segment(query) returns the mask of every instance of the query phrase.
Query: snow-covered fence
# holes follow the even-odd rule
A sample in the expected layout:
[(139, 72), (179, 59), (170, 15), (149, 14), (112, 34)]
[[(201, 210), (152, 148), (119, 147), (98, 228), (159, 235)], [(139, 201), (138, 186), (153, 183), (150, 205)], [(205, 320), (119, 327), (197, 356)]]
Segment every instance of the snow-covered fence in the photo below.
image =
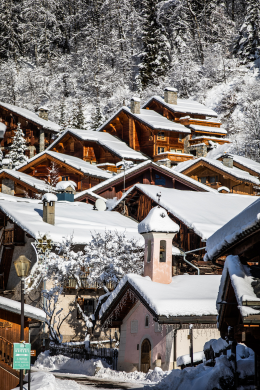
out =
[(71, 358), (82, 360), (98, 359), (105, 360), (113, 369), (117, 369), (118, 349), (114, 348), (85, 348), (85, 342), (79, 343), (66, 343), (58, 345), (54, 344), (50, 345), (50, 353), (52, 356), (57, 355), (62, 355), (67, 356)]

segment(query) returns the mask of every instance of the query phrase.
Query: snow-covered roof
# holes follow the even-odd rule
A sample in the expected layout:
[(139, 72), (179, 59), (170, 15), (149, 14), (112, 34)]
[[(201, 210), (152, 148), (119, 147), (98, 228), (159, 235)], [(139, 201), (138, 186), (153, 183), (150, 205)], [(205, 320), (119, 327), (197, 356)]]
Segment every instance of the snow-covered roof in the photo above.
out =
[(75, 189), (77, 186), (77, 185), (74, 181), (70, 180), (66, 181), (61, 181), (57, 183), (55, 189), (58, 191), (63, 191), (67, 189), (69, 187), (73, 188), (75, 191)]
[(160, 205), (175, 217), (181, 221), (203, 239), (207, 239), (214, 233), (243, 210), (254, 202), (259, 198), (255, 196), (231, 194), (219, 194), (218, 192), (212, 193), (189, 191), (185, 191), (160, 187), (154, 185), (136, 184), (126, 192), (123, 196), (113, 207), (114, 210), (121, 201), (132, 191), (136, 189), (140, 190), (155, 202), (158, 203), (158, 192), (161, 192)]
[[(219, 290), (217, 302), (221, 302), (223, 300), (223, 296), (227, 274), (229, 274), (231, 282), (236, 298), (240, 312), (243, 317), (246, 317), (250, 315), (260, 315), (260, 307), (257, 310), (250, 306), (242, 305), (247, 303), (247, 301), (252, 302), (258, 302), (260, 306), (260, 299), (257, 297), (252, 286), (254, 279), (251, 275), (249, 267), (241, 264), (239, 257), (230, 255), (226, 259), (223, 271), (220, 285)], [(221, 308), (221, 304), (217, 304), (218, 312)]]
[(113, 153), (121, 158), (127, 158), (135, 160), (147, 160), (147, 158), (141, 153), (129, 147), (126, 143), (110, 134), (106, 132), (101, 132), (89, 130), (83, 130), (69, 128), (59, 136), (46, 150), (52, 150), (60, 141), (65, 136), (69, 133), (79, 138), (84, 141), (90, 141), (95, 142), (104, 147)]
[(164, 102), (166, 101), (160, 96), (153, 96), (142, 106), (143, 108), (147, 107), (152, 100), (156, 100), (163, 105), (173, 112), (179, 113), (192, 114), (203, 115), (212, 117), (216, 117), (218, 116), (216, 112), (202, 104), (196, 101), (189, 99), (182, 99), (178, 98), (177, 100), (177, 104), (172, 104)]
[(216, 133), (223, 134), (227, 134), (227, 131), (225, 129), (216, 127), (203, 126), (199, 125), (190, 124), (189, 127), (194, 130), (197, 131), (203, 132)]
[(41, 192), (45, 192), (50, 190), (50, 185), (45, 183), (45, 182), (36, 178), (25, 173), (10, 169), (5, 169), (7, 168), (0, 170), (0, 175), (5, 173), (11, 176), (15, 179), (17, 179), (33, 187), (39, 191)]
[[(1, 296), (0, 299), (0, 308), (4, 310), (18, 314), (21, 314), (21, 303)], [(46, 317), (46, 315), (43, 310), (39, 309), (27, 304), (24, 304), (24, 313), (25, 317), (27, 317), (41, 321), (45, 321)]]
[(172, 233), (177, 233), (179, 230), (179, 226), (169, 218), (166, 211), (161, 207), (159, 206), (155, 206), (157, 207), (152, 208), (144, 220), (141, 221), (138, 226), (138, 231), (140, 234), (145, 233), (153, 232)]
[(252, 175), (250, 175), (250, 173), (235, 167), (231, 168), (230, 168), (226, 166), (220, 161), (204, 157), (201, 157), (196, 159), (182, 162), (180, 163), (176, 166), (172, 168), (175, 171), (179, 172), (183, 172), (187, 170), (189, 168), (201, 162), (207, 163), (208, 164), (226, 173), (227, 173), (235, 178), (243, 181), (250, 182), (257, 185), (260, 185), (260, 183), (259, 179)]
[(5, 132), (7, 127), (4, 123), (0, 122), (0, 138), (4, 138)]
[(95, 165), (76, 157), (64, 154), (51, 151), (43, 151), (30, 159), (25, 163), (21, 165), (17, 168), (19, 170), (25, 167), (29, 164), (35, 160), (39, 159), (40, 157), (45, 155), (50, 156), (84, 173), (85, 174), (96, 177), (105, 179), (109, 178), (113, 175), (112, 174), (106, 171), (99, 168)]
[(113, 176), (109, 179), (103, 182), (98, 184), (90, 189), (82, 191), (75, 195), (75, 200), (76, 200), (87, 194), (92, 193), (101, 189), (116, 182), (125, 176), (126, 178), (136, 172), (148, 166), (157, 168), (163, 172), (164, 171), (174, 177), (178, 178), (182, 181), (189, 183), (194, 186), (204, 191), (208, 192), (212, 192), (216, 193), (217, 191), (185, 175), (163, 165), (159, 165), (149, 160), (136, 165), (134, 167), (130, 168), (125, 171)]
[(57, 202), (58, 199), (56, 195), (52, 193), (46, 193), (42, 196), (42, 200), (44, 200), (48, 202)]
[(219, 144), (215, 144), (215, 147), (207, 153), (207, 158), (213, 159), (217, 159), (222, 156), (222, 154), (226, 153), (227, 151), (228, 153), (232, 146), (232, 144), (230, 143), (225, 143), (221, 145)]
[[(258, 175), (260, 175), (260, 163), (253, 160), (245, 157), (232, 154), (229, 153), (229, 154), (233, 159), (234, 162), (237, 163), (242, 166), (253, 171)], [(218, 159), (222, 157), (225, 157), (225, 154), (221, 154), (223, 155), (217, 157)]]
[(173, 122), (169, 120), (165, 117), (152, 110), (144, 109), (140, 109), (140, 114), (135, 114), (131, 112), (130, 108), (123, 106), (114, 114), (101, 126), (96, 131), (102, 131), (107, 125), (111, 121), (122, 111), (128, 114), (142, 122), (154, 130), (161, 130), (174, 131), (180, 133), (187, 133), (185, 134), (191, 133), (190, 129), (179, 123)]
[(53, 122), (48, 120), (48, 121), (41, 118), (35, 113), (27, 109), (23, 108), (17, 106), (2, 102), (0, 102), (0, 106), (9, 110), (41, 126), (45, 129), (52, 130), (50, 131), (58, 132), (61, 130), (61, 126)]
[(193, 316), (217, 315), (216, 304), (216, 300), (221, 276), (217, 275), (183, 275), (173, 276), (171, 284), (165, 284), (154, 282), (148, 277), (143, 277), (139, 275), (131, 274), (127, 274), (120, 282), (114, 291), (110, 295), (106, 302), (102, 304), (99, 314), (100, 319), (108, 309), (123, 288), (127, 282), (139, 293), (147, 304), (153, 311), (156, 315), (161, 316), (173, 317), (180, 316)]
[(93, 206), (82, 202), (74, 202), (58, 201), (55, 205), (55, 225), (53, 225), (43, 222), (43, 206), (42, 201), (15, 197), (0, 193), (0, 210), (6, 214), (9, 218), (34, 238), (47, 234), (56, 243), (61, 243), (63, 238), (73, 234), (73, 242), (76, 244), (85, 244), (91, 240), (91, 233), (99, 232), (103, 233), (107, 230), (126, 232), (127, 237), (134, 237), (143, 242), (143, 237), (138, 232), (138, 224), (134, 221), (116, 212), (106, 211), (97, 211), (93, 210)]
[[(229, 221), (218, 230), (209, 238), (207, 242), (207, 246), (205, 258), (207, 260), (211, 260), (215, 258), (222, 252), (227, 248), (233, 244), (238, 240), (246, 235), (251, 229), (256, 228), (260, 228), (260, 197), (253, 197), (256, 201), (249, 203), (247, 207), (245, 206), (244, 210), (238, 210), (234, 217), (229, 219)], [(231, 195), (226, 196), (228, 199)]]

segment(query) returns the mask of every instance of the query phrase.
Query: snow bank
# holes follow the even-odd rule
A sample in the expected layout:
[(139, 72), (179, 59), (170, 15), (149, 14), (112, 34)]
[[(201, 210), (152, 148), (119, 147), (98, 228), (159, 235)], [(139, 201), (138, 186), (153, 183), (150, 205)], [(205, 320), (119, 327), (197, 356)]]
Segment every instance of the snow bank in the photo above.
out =
[(204, 344), (204, 346), (203, 350), (205, 351), (211, 347), (215, 353), (219, 353), (227, 348), (229, 344), (223, 339), (221, 338), (217, 339), (212, 339), (208, 341)]
[[(183, 355), (178, 357), (177, 360), (177, 366), (187, 365), (191, 363), (191, 359), (189, 354), (185, 355)], [(204, 352), (202, 351), (201, 351), (193, 354), (193, 362), (195, 363), (201, 361), (205, 358)]]
[(95, 375), (97, 368), (101, 369), (105, 367), (105, 368), (109, 367), (107, 363), (98, 359), (94, 359), (82, 361), (77, 359), (73, 359), (63, 355), (50, 356), (49, 351), (45, 351), (39, 355), (33, 367), (38, 370), (45, 371), (59, 371), (69, 373), (73, 373), (86, 375), (91, 376)]
[(172, 371), (163, 371), (161, 368), (157, 367), (153, 370), (149, 370), (149, 372), (145, 374), (145, 373), (137, 371), (132, 371), (134, 372), (127, 373), (124, 371), (116, 371), (112, 370), (109, 368), (101, 368), (97, 373), (95, 377), (104, 379), (105, 378), (112, 380), (123, 382), (132, 382), (151, 383), (155, 383), (159, 382), (171, 372)]
[[(31, 374), (31, 384), (30, 389), (33, 390), (83, 390), (83, 387), (76, 382), (71, 380), (62, 380), (55, 378), (54, 374), (43, 372), (36, 372)], [(28, 390), (28, 384), (24, 384), (22, 388)], [(20, 388), (19, 386), (12, 390), (19, 390)], [(25, 381), (28, 380), (28, 375), (25, 376)]]
[(48, 202), (56, 202), (58, 200), (56, 195), (52, 193), (46, 193), (42, 196), (42, 200), (46, 200)]
[(139, 223), (138, 227), (138, 231), (140, 234), (145, 233), (152, 232), (156, 232), (177, 233), (179, 230), (179, 226), (169, 218), (165, 209), (164, 209), (159, 206), (152, 208), (149, 213), (144, 220)]

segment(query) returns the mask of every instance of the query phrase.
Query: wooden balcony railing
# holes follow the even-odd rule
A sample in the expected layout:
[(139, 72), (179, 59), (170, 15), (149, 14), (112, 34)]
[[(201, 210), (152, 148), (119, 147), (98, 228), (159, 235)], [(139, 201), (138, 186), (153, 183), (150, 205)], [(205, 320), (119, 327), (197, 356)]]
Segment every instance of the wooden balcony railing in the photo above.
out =
[(13, 228), (11, 229), (5, 229), (4, 232), (3, 244), (5, 245), (8, 244), (12, 244), (14, 241), (14, 230)]
[[(80, 279), (81, 281), (81, 287), (79, 288), (86, 289), (96, 289), (100, 288), (99, 284), (95, 281), (90, 283), (86, 277), (84, 277)], [(74, 278), (70, 278), (69, 280), (68, 278), (67, 286), (65, 286), (69, 289), (75, 289), (76, 287), (77, 282), (76, 281)], [(109, 290), (113, 290), (114, 288), (113, 284), (110, 282), (106, 284), (106, 286)]]
[(12, 343), (6, 339), (4, 337), (0, 336), (0, 360), (4, 362), (10, 366), (11, 367), (12, 367), (13, 359), (13, 343)]

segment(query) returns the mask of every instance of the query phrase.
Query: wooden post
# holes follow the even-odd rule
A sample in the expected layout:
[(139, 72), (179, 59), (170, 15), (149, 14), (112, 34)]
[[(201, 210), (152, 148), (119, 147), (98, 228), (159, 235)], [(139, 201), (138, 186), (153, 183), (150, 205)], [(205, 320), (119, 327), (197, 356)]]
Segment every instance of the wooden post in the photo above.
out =
[(190, 324), (190, 332), (189, 330), (190, 334), (190, 351), (191, 365), (193, 368), (193, 326), (194, 325)]

